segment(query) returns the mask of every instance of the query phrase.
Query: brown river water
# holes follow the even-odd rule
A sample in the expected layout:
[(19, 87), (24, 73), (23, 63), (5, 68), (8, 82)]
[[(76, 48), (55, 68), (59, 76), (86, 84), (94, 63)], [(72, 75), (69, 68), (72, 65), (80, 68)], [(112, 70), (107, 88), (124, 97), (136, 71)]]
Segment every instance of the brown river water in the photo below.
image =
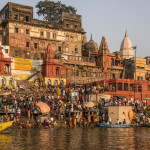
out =
[(136, 128), (124, 128), (120, 129), (116, 128), (100, 128), (97, 127), (93, 128), (76, 128), (71, 129), (65, 128), (61, 128), (39, 129), (10, 129), (4, 132), (0, 132), (0, 150), (121, 150), (150, 150), (150, 128), (144, 128), (140, 127)]

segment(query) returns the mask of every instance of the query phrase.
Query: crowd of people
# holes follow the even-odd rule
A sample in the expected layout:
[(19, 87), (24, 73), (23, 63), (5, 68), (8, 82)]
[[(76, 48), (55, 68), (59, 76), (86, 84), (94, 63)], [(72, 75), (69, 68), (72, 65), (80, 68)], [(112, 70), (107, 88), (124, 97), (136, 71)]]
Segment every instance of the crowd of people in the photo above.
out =
[[(93, 94), (97, 95), (101, 92), (101, 88), (96, 86), (90, 86), (76, 87), (76, 89), (73, 87), (66, 87), (62, 85), (58, 86), (54, 86), (54, 87), (50, 85), (46, 86), (34, 86), (36, 85), (30, 87), (30, 93), (27, 93), (24, 85), (19, 85), (11, 94), (7, 95), (1, 95), (0, 100), (0, 106), (1, 114), (5, 114), (0, 118), (5, 121), (9, 121), (14, 120), (14, 122), (19, 122), (19, 127), (31, 127), (31, 118), (36, 119), (37, 125), (39, 126), (43, 125), (44, 127), (48, 126), (50, 127), (54, 125), (54, 120), (61, 120), (65, 122), (66, 126), (70, 127), (83, 126), (90, 126), (91, 124), (95, 125), (96, 123), (107, 122), (108, 120), (108, 112), (103, 108), (112, 105), (133, 105), (135, 111), (146, 110), (145, 104), (136, 102), (129, 103), (126, 98), (121, 99), (113, 98), (108, 99), (110, 100), (100, 99), (96, 100), (94, 107), (85, 107), (85, 104), (90, 101), (89, 94)], [(43, 115), (39, 112), (37, 113), (38, 110), (36, 104), (40, 101), (45, 103), (51, 108), (50, 115), (42, 120)], [(19, 121), (22, 117), (26, 118), (26, 124), (24, 121), (20, 122)]]

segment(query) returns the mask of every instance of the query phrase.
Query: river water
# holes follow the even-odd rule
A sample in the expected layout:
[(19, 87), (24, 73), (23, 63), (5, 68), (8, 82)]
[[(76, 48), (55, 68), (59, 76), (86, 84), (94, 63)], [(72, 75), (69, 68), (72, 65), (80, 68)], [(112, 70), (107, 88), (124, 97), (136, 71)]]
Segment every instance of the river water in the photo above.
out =
[(71, 129), (65, 128), (61, 128), (39, 129), (10, 129), (7, 131), (0, 133), (0, 149), (5, 150), (121, 150), (119, 149), (126, 150), (150, 150), (150, 128), (141, 128), (143, 127), (135, 128), (124, 128), (120, 129), (116, 128), (100, 128), (96, 127), (94, 128), (76, 128)]

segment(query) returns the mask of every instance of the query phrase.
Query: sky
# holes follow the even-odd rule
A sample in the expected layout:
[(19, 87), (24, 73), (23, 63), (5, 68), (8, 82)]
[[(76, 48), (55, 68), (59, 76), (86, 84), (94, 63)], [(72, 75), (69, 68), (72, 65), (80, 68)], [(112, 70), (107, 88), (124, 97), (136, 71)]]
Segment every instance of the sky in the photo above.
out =
[[(133, 46), (137, 46), (136, 53), (137, 53), (137, 57), (145, 57), (150, 56), (150, 7), (150, 0), (59, 0), (60, 1), (68, 6), (69, 5), (75, 7), (77, 10), (77, 14), (83, 15), (82, 16), (82, 26), (87, 33), (87, 38), (89, 42), (91, 34), (92, 32), (92, 38), (99, 46), (103, 35), (104, 36), (105, 36), (110, 52), (112, 52), (119, 51), (121, 43), (125, 35), (126, 30)], [(37, 16), (35, 5), (41, 0), (0, 0), (0, 9), (9, 2), (12, 2), (26, 5), (33, 6), (34, 8), (34, 18), (42, 20), (42, 18)], [(58, 0), (53, 0), (53, 1), (57, 1)]]

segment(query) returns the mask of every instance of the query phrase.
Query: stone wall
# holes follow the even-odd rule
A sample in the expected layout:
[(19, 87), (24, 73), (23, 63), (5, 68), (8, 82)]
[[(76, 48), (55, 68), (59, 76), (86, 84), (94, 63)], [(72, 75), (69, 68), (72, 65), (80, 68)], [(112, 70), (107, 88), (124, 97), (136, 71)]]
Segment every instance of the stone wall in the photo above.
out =
[(117, 121), (118, 118), (120, 122), (123, 123), (124, 118), (125, 119), (127, 124), (130, 124), (131, 123), (129, 119), (129, 110), (132, 109), (132, 106), (109, 106), (108, 109), (108, 116), (111, 117), (112, 122), (114, 125)]

